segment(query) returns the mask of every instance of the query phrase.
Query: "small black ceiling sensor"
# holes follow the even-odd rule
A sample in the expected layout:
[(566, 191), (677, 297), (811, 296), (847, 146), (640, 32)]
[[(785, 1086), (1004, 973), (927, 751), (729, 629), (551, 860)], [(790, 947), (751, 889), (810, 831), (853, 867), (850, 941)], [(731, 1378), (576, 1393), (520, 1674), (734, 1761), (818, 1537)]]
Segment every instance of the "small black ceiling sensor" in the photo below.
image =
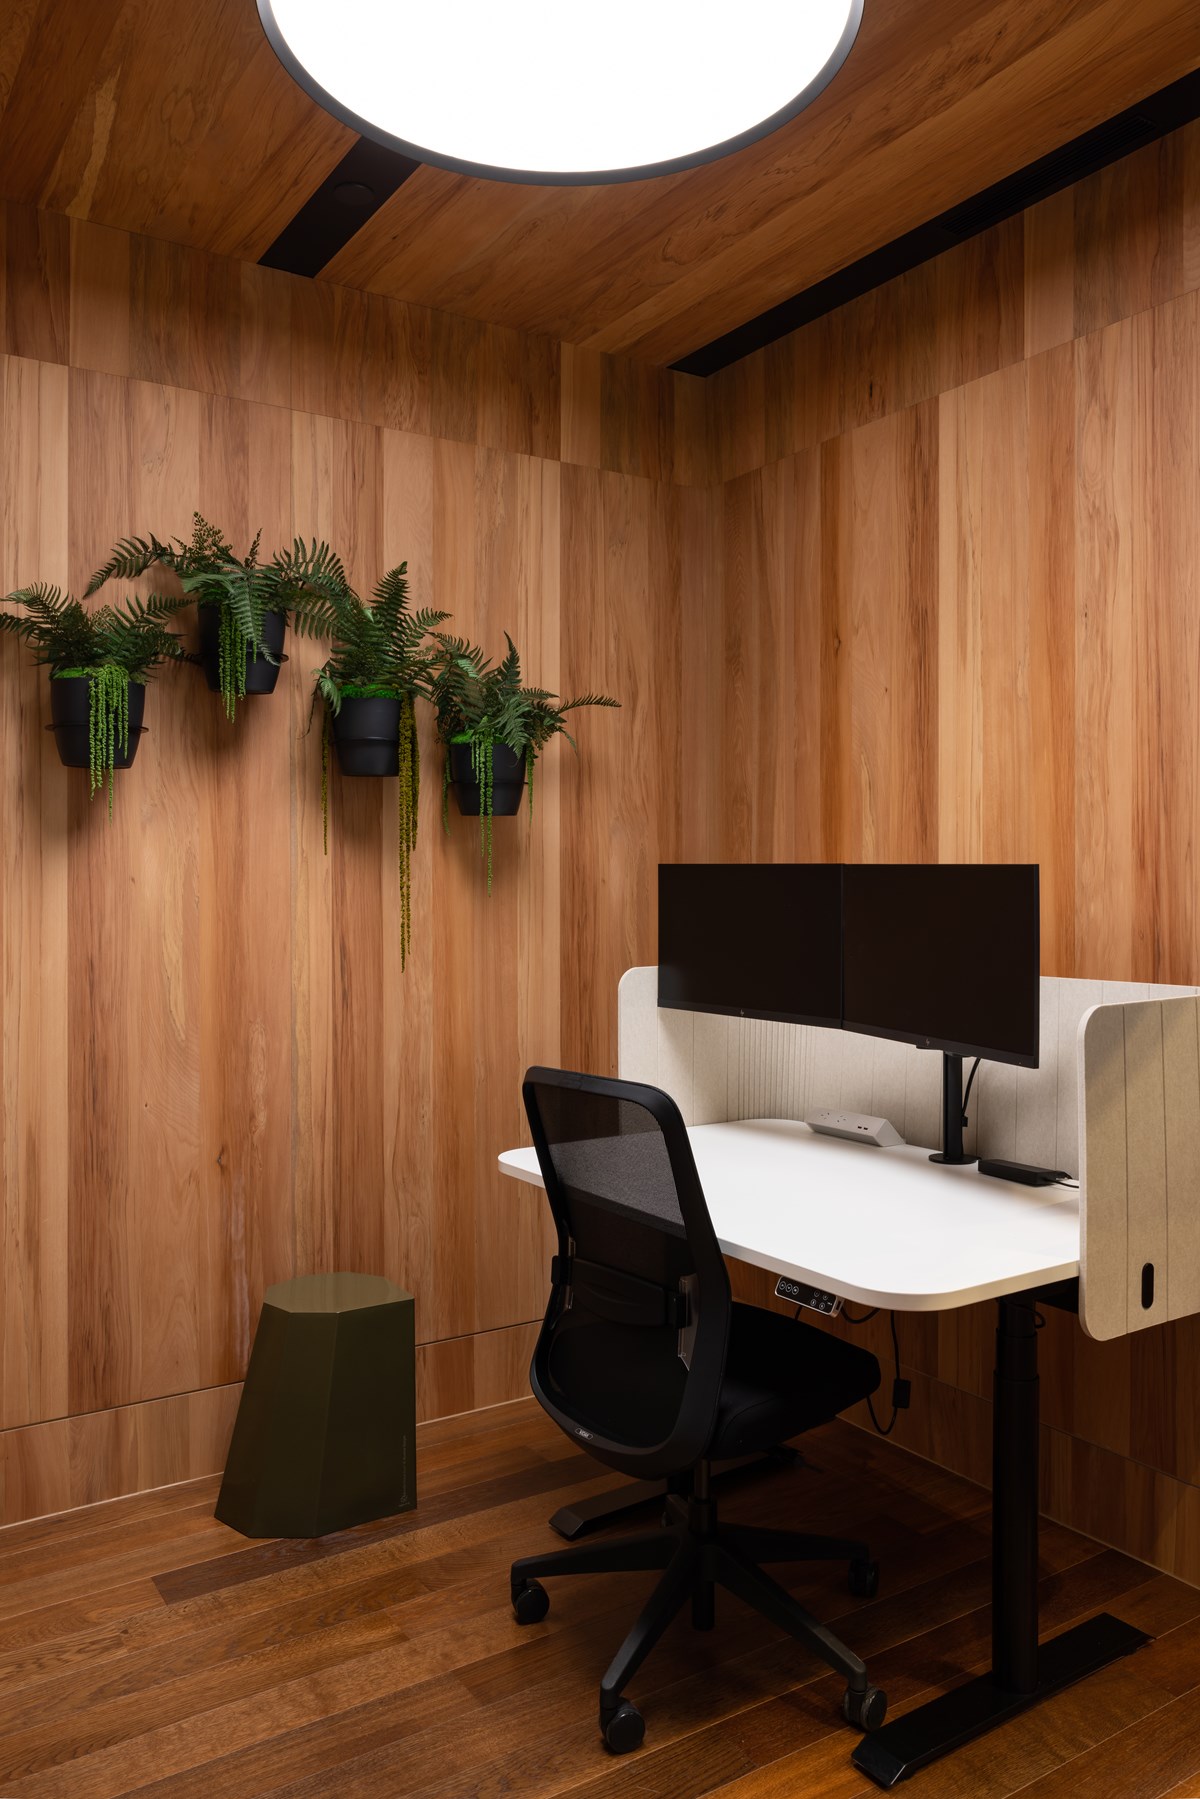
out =
[(311, 277), (319, 273), (420, 164), (371, 141), (360, 138), (301, 207), (259, 260), (261, 265)]
[(1200, 68), (933, 219), (701, 347), (672, 365), (677, 372), (707, 377), (1068, 186), (1149, 142), (1155, 141), (1200, 116)]
[(363, 182), (345, 181), (332, 188), (333, 197), (340, 205), (362, 212), (374, 210), (378, 203), (374, 189)]

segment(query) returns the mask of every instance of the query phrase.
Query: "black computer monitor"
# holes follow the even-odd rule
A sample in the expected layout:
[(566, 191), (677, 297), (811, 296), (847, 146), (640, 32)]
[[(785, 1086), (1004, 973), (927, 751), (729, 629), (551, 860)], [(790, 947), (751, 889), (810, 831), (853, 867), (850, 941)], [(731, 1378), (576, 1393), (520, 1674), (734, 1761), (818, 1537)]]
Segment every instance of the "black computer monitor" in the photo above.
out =
[(951, 1053), (1037, 1067), (1039, 1046), (1039, 873), (1037, 865), (847, 865), (844, 870), (844, 978), (843, 1017), (845, 1028)]
[(662, 864), (659, 869), (658, 1003), (660, 1007), (839, 1027), (841, 1022), (841, 866), (836, 864)]
[(847, 865), (843, 872), (843, 1027), (943, 1052), (942, 1149), (933, 1159), (953, 1164), (969, 1162), (963, 1144), (962, 1057), (973, 1056), (1036, 1068), (1039, 1054), (1039, 873), (1037, 865), (904, 865)]

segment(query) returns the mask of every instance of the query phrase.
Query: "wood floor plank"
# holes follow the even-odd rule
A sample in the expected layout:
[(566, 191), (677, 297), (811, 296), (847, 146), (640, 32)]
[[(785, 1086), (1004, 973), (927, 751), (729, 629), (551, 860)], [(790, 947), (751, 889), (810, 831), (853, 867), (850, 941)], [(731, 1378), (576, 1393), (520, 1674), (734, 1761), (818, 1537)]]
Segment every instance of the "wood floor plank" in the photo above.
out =
[[(250, 1543), (211, 1519), (216, 1483), (203, 1482), (0, 1534), (0, 1793), (13, 1799), (457, 1799), (794, 1799), (867, 1799), (838, 1710), (842, 1683), (814, 1658), (725, 1595), (711, 1635), (677, 1622), (639, 1674), (634, 1691), (647, 1716), (647, 1746), (633, 1758), (606, 1758), (594, 1724), (598, 1679), (646, 1593), (650, 1576), (592, 1577), (552, 1583), (552, 1610), (543, 1624), (521, 1631), (507, 1608), (507, 1569), (513, 1558), (556, 1543), (546, 1521), (555, 1504), (617, 1483), (524, 1404), (422, 1430), (419, 1510), (317, 1542)], [(895, 1716), (985, 1666), (989, 1649), (989, 1496), (981, 1489), (861, 1432), (837, 1425), (807, 1438), (804, 1465), (728, 1484), (721, 1510), (744, 1521), (866, 1534), (884, 1567), (883, 1591), (870, 1603), (849, 1598), (840, 1569), (818, 1564), (779, 1571), (794, 1591), (865, 1657)], [(1046, 1521), (1040, 1543), (1042, 1624), (1048, 1633), (1108, 1607), (1155, 1638), (1149, 1647), (922, 1774), (925, 1799), (1056, 1799), (1068, 1793), (1099, 1799), (1184, 1799), (1200, 1768), (1200, 1591)]]
[(361, 1547), (365, 1535), (375, 1540), (388, 1540), (413, 1534), (435, 1522), (535, 1494), (547, 1494), (584, 1480), (591, 1465), (582, 1453), (560, 1465), (538, 1462), (499, 1481), (486, 1481), (466, 1490), (459, 1488), (423, 1502), (415, 1511), (316, 1539), (266, 1542), (221, 1558), (219, 1565), (206, 1562), (173, 1570), (156, 1578), (156, 1585), (168, 1605), (219, 1587), (259, 1579), (281, 1570), (346, 1554)]
[(1099, 1745), (1071, 1758), (1022, 1789), (1023, 1799), (1076, 1799), (1157, 1799), (1177, 1784), (1196, 1795), (1200, 1773), (1200, 1691), (1192, 1691), (1117, 1734), (1107, 1736)]

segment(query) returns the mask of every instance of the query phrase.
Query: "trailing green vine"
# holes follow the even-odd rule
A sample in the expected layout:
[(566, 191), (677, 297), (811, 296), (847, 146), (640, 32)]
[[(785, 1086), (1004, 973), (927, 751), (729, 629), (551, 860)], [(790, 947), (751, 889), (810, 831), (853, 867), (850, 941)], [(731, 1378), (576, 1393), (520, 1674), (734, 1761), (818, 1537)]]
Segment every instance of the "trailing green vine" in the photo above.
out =
[(329, 848), (329, 762), (330, 740), (330, 710), (326, 708), (322, 716), (321, 750), (322, 754), (322, 774), (321, 795), (323, 826), (323, 852), (327, 857)]
[(506, 632), (507, 653), (499, 665), (493, 666), (482, 650), (465, 639), (435, 631), (438, 649), (431, 696), (436, 709), (437, 735), (444, 747), (442, 817), (444, 829), (449, 830), (449, 791), (452, 783), (451, 746), (462, 743), (470, 747), (472, 778), (479, 788), (481, 849), (489, 895), (493, 880), (494, 752), (500, 744), (525, 761), (529, 814), (532, 821), (534, 771), (539, 753), (554, 736), (562, 734), (578, 753), (578, 746), (563, 722), (567, 713), (586, 706), (619, 707), (619, 701), (594, 693), (562, 702), (553, 692), (522, 684), (519, 654)]
[(130, 678), (122, 669), (109, 664), (86, 671), (89, 694), (89, 761), (90, 797), (103, 785), (107, 772), (109, 817), (112, 818), (115, 763), (118, 747), (123, 758), (128, 756), (129, 738), (129, 707), (128, 702)]
[(419, 790), (419, 751), (412, 694), (408, 693), (401, 698), (398, 755), (398, 861), (401, 904), (401, 968), (405, 968), (411, 940), (411, 859), (416, 846)]
[(489, 730), (484, 730), (470, 740), (473, 775), (480, 789), (480, 810), (481, 852), (486, 864), (486, 890), (491, 894), (493, 873), (492, 858), (494, 776), (494, 740)]
[(251, 642), (242, 631), (233, 610), (224, 606), (220, 611), (218, 629), (218, 681), (226, 716), (231, 723), (235, 721), (237, 700), (246, 696), (246, 661), (252, 647)]

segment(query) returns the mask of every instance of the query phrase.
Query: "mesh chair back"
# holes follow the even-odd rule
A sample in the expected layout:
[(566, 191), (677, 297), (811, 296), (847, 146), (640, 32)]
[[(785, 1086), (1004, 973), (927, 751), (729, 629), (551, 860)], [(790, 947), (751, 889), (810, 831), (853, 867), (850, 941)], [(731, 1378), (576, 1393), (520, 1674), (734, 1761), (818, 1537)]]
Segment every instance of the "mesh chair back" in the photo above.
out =
[(550, 1300), (531, 1371), (534, 1392), (556, 1421), (606, 1463), (651, 1477), (692, 1466), (712, 1432), (725, 1360), (731, 1303), (728, 1275), (707, 1209), (682, 1118), (670, 1097), (654, 1087), (536, 1067), (527, 1073), (523, 1093), (558, 1238)]

